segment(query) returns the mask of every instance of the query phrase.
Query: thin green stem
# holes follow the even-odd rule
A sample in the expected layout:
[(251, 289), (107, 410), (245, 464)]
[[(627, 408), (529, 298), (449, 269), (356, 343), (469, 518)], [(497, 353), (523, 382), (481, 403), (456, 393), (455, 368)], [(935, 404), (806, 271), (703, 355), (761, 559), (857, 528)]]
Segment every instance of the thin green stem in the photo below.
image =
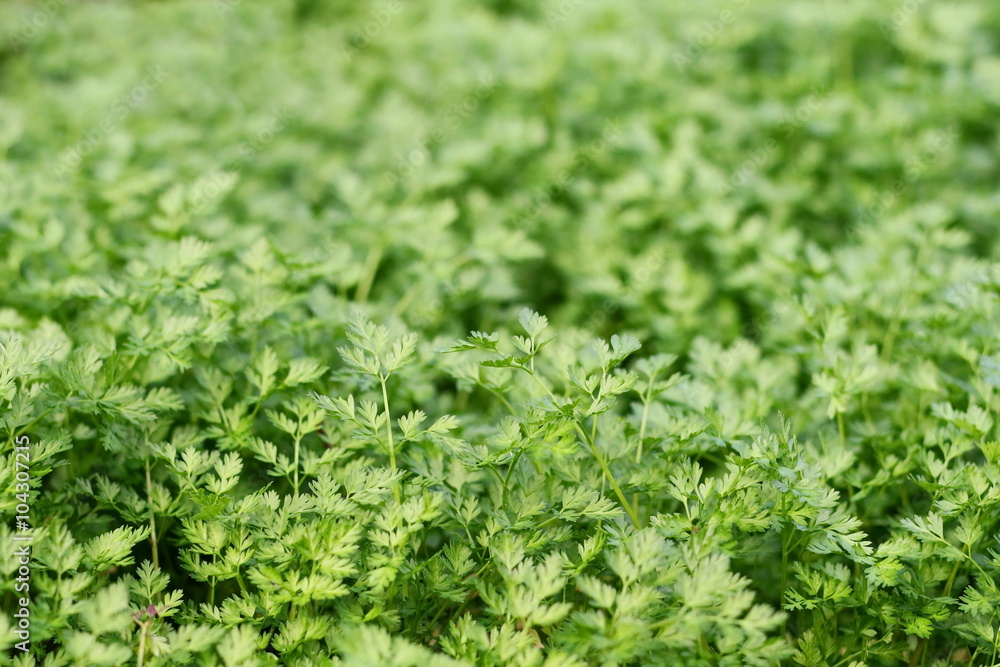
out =
[(414, 300), (422, 284), (416, 280), (404, 294), (392, 309), (392, 314), (396, 316), (401, 316), (407, 310)]
[(861, 655), (867, 650), (867, 645), (863, 648), (858, 650), (842, 659), (833, 665), (832, 667), (838, 667), (843, 664), (848, 662)]
[(553, 390), (537, 375), (530, 369), (526, 367), (522, 366), (517, 366), (515, 367), (529, 374), (544, 391), (549, 395), (554, 396)]
[(898, 335), (902, 324), (901, 315), (902, 304), (897, 304), (885, 337), (883, 341), (882, 350), (882, 360), (887, 362), (891, 358), (896, 338)]
[[(787, 525), (783, 525), (782, 543), (781, 566), (781, 583), (779, 603), (779, 608), (782, 608), (785, 600), (787, 587), (788, 557), (790, 550), (790, 546), (787, 539), (788, 529)], [(782, 622), (782, 634), (784, 635), (787, 629), (787, 615)]]
[(598, 462), (604, 473), (605, 477), (611, 486), (623, 508), (636, 528), (641, 528), (640, 522), (636, 514), (631, 505), (627, 501), (623, 492), (617, 481), (614, 477), (606, 461), (594, 442), (590, 438), (589, 434), (577, 423), (574, 423), (575, 428), (588, 445), (593, 455)]
[(382, 256), (382, 248), (374, 244), (369, 250), (364, 266), (362, 279), (358, 286), (355, 299), (359, 303), (365, 303), (368, 297), (374, 281)]
[(643, 401), (643, 411), (640, 426), (636, 459), (636, 463), (639, 464), (643, 454), (644, 440), (647, 427), (649, 408), (651, 402), (656, 375), (654, 372), (650, 378), (646, 394)]
[(463, 582), (472, 579), (476, 578), (482, 574), (492, 564), (488, 560), (478, 571), (466, 577), (462, 580)]
[[(644, 446), (645, 433), (647, 428), (649, 409), (652, 398), (654, 385), (657, 374), (653, 373), (650, 377), (646, 394), (643, 399), (643, 410), (638, 437), (638, 443), (635, 461), (637, 465), (641, 464)], [(634, 510), (637, 516), (639, 515), (639, 493), (633, 493), (632, 500)]]
[(300, 446), (301, 438), (296, 436), (294, 443), (294, 479), (293, 483), (295, 494), (298, 495), (300, 487), (300, 472), (299, 468), (300, 454)]
[(516, 416), (517, 413), (507, 399), (497, 390), (492, 388), (485, 385), (481, 385), (485, 388), (499, 399), (511, 414)]
[(492, 472), (496, 477), (500, 483), (502, 488), (504, 487), (505, 483), (504, 477), (497, 471), (495, 467), (491, 466), (485, 467)]
[(788, 533), (787, 526), (783, 526), (782, 545), (781, 568), (781, 599), (778, 604), (783, 604), (785, 593), (787, 586), (787, 571), (788, 557), (790, 549), (789, 541), (787, 538)]
[(478, 594), (477, 591), (473, 590), (468, 595), (459, 608), (450, 616), (449, 621), (449, 626), (456, 617), (460, 618), (462, 614), (468, 606), (474, 597)]
[(961, 562), (960, 560), (955, 562), (948, 579), (946, 582), (942, 595), (944, 597), (948, 597), (950, 593), (958, 572)]
[(239, 569), (237, 569), (236, 574), (236, 578), (241, 591), (245, 598), (249, 598), (249, 593), (245, 583)]
[(139, 644), (137, 654), (137, 667), (143, 667), (145, 658), (146, 648), (146, 642), (149, 625), (146, 623), (140, 623), (140, 633)]
[[(250, 416), (251, 423), (255, 420), (258, 413), (268, 395), (261, 391), (259, 392), (258, 397)], [(251, 350), (251, 363), (254, 364), (254, 357), (256, 353), (257, 341), (257, 332), (260, 327), (255, 327), (253, 335), (253, 340)], [(218, 404), (220, 411), (224, 409), (222, 404), (220, 401)]]
[[(781, 582), (779, 602), (779, 608), (783, 608), (787, 587), (788, 557), (793, 547), (789, 538), (788, 521), (786, 507), (786, 499), (784, 494), (781, 495), (779, 514), (782, 518), (782, 531), (781, 540), (782, 544), (781, 563)], [(787, 632), (787, 615), (782, 622), (782, 636)]]
[(35, 423), (51, 414), (54, 409), (50, 407), (21, 427), (11, 432), (9, 437), (9, 441), (12, 445), (18, 436), (19, 437), (31, 428)]
[(514, 458), (508, 468), (507, 473), (503, 480), (503, 498), (505, 505), (508, 500), (509, 486), (510, 481), (519, 460), (522, 455), (524, 450), (522, 449), (515, 454)]
[(428, 629), (433, 629), (435, 624), (448, 605), (448, 601), (446, 599), (440, 607), (435, 615), (433, 616), (428, 625)]
[(153, 509), (152, 497), (151, 466), (148, 458), (145, 462), (145, 475), (147, 498), (149, 509), (150, 540), (152, 555), (152, 560), (154, 568), (159, 568), (158, 544), (155, 517), (155, 513)]
[[(390, 459), (390, 466), (394, 476), (397, 470), (392, 428), (392, 422), (387, 393), (387, 389), (386, 385), (387, 375), (379, 375), (383, 400), (384, 411), (386, 418), (387, 446)], [(393, 487), (395, 499), (397, 503), (401, 502), (401, 498), (398, 483), (394, 483)]]
[(710, 659), (713, 653), (707, 639), (703, 633), (699, 637), (699, 657), (708, 658)]

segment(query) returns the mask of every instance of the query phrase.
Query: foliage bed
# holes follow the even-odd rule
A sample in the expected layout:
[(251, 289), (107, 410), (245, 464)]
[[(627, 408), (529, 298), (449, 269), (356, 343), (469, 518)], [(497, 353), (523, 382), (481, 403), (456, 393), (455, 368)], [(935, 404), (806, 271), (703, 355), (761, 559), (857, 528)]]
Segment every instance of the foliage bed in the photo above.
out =
[[(1000, 270), (996, 267), (1000, 6), (990, 2), (754, 2), (644, 3), (620, 0), (379, 2), (261, 1), (66, 2), (3, 2), (0, 11), (0, 376), (2, 410), (0, 642), (5, 665), (548, 665), (794, 665), (817, 666), (996, 664), (1000, 642)], [(18, 587), (18, 505), (31, 508), (30, 594)], [(30, 595), (30, 651), (20, 651), (16, 610)], [(18, 481), (18, 446), (29, 441), (29, 482)]]

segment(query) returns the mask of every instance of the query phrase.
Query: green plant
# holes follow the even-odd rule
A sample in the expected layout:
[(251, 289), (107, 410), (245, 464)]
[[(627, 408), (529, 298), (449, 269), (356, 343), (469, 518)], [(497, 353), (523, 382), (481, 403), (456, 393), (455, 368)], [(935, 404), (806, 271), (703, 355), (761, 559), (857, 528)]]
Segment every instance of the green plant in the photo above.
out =
[(983, 0), (960, 3), (638, 2), (351, 4), (290, 0), (270, 2), (40, 3), (2, 2), (0, 10), (0, 303), (0, 664), (29, 665), (295, 665), (609, 665), (994, 666), (1000, 657), (1000, 354), (995, 128), (1000, 8)]

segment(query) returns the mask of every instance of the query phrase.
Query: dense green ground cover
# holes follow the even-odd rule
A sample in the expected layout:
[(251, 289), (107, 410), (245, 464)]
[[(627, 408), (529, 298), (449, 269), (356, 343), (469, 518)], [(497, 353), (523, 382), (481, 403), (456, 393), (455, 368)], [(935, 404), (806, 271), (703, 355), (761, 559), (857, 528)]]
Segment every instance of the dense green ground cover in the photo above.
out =
[[(995, 665), (1000, 651), (1000, 272), (991, 260), (999, 246), (1000, 5), (988, 0), (644, 3), (629, 0), (376, 2), (262, 1), (61, 2), (0, 3), (0, 490), (0, 646), (4, 665), (817, 665)], [(16, 551), (32, 535), (27, 578)]]

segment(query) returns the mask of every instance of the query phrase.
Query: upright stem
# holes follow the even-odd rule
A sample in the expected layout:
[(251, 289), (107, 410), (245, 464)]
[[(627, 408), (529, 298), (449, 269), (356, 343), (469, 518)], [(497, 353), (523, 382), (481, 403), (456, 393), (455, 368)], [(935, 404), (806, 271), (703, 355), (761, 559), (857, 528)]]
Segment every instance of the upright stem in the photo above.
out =
[(503, 497), (505, 504), (509, 496), (509, 483), (519, 460), (525, 450), (521, 449), (515, 455), (509, 467), (506, 475), (503, 480)]
[(392, 309), (392, 315), (401, 316), (408, 308), (418, 293), (422, 283), (415, 281)]
[(359, 303), (365, 303), (370, 292), (382, 255), (382, 250), (380, 246), (373, 245), (370, 249), (365, 261), (363, 277), (358, 286), (355, 298)]
[(148, 458), (145, 462), (145, 472), (146, 482), (147, 500), (149, 507), (150, 540), (152, 553), (152, 560), (154, 567), (159, 568), (158, 543), (155, 519), (155, 514), (152, 502), (151, 467)]
[[(651, 402), (656, 374), (654, 373), (650, 378), (646, 394), (643, 400), (643, 410), (638, 439), (638, 444), (635, 461), (638, 466), (641, 462), (644, 446), (644, 441), (648, 420), (649, 406)], [(635, 512), (639, 515), (639, 493), (633, 493), (632, 500)]]
[(593, 455), (598, 462), (617, 497), (635, 527), (637, 528), (641, 527), (639, 520), (633, 508), (627, 501), (621, 488), (616, 480), (603, 456), (587, 432), (577, 423), (573, 423), (576, 429), (590, 448)]
[[(782, 538), (781, 571), (781, 586), (779, 604), (779, 609), (783, 606), (787, 585), (787, 577), (789, 546), (787, 537), (788, 531), (787, 525), (783, 525)], [(783, 634), (786, 627), (786, 621), (783, 621)]]
[(881, 356), (883, 361), (888, 361), (892, 355), (895, 340), (900, 330), (902, 322), (901, 319), (901, 307), (897, 305), (883, 342)]
[(140, 634), (137, 659), (137, 667), (143, 667), (145, 655), (145, 648), (148, 625), (145, 623), (140, 623)]
[(943, 591), (943, 596), (947, 597), (949, 596), (958, 572), (960, 565), (962, 561), (958, 559), (952, 569)]
[(485, 388), (499, 399), (512, 415), (516, 416), (516, 412), (508, 400), (504, 397), (502, 393), (492, 388), (485, 385), (481, 385)]
[(636, 457), (636, 464), (641, 463), (641, 459), (643, 452), (645, 434), (647, 427), (649, 408), (652, 399), (653, 387), (656, 377), (656, 373), (650, 377), (646, 395), (644, 398), (643, 410), (639, 434), (639, 440)]
[(537, 375), (528, 368), (523, 366), (517, 366), (515, 367), (529, 374), (535, 381), (543, 390), (547, 394), (554, 397), (554, 393), (551, 387), (550, 387)]
[(236, 574), (236, 579), (239, 585), (240, 589), (242, 593), (245, 598), (249, 598), (249, 593), (245, 583), (241, 574), (238, 567), (237, 569)]
[[(381, 387), (384, 410), (386, 418), (387, 446), (390, 459), (390, 468), (395, 475), (397, 469), (394, 446), (391, 415), (388, 400), (386, 382), (387, 376), (381, 375), (379, 376)], [(398, 484), (394, 482), (393, 491), (398, 504), (401, 500)]]
[[(781, 559), (781, 583), (779, 603), (779, 610), (783, 607), (787, 584), (788, 555), (791, 550), (790, 545), (787, 514), (785, 504), (785, 497), (782, 493), (780, 503), (780, 515), (782, 519), (782, 527), (781, 544), (782, 548)], [(782, 635), (785, 635), (787, 630), (787, 613), (782, 622)]]
[(295, 494), (298, 495), (300, 486), (299, 461), (300, 459), (300, 444), (301, 438), (296, 436), (294, 444), (294, 486)]

